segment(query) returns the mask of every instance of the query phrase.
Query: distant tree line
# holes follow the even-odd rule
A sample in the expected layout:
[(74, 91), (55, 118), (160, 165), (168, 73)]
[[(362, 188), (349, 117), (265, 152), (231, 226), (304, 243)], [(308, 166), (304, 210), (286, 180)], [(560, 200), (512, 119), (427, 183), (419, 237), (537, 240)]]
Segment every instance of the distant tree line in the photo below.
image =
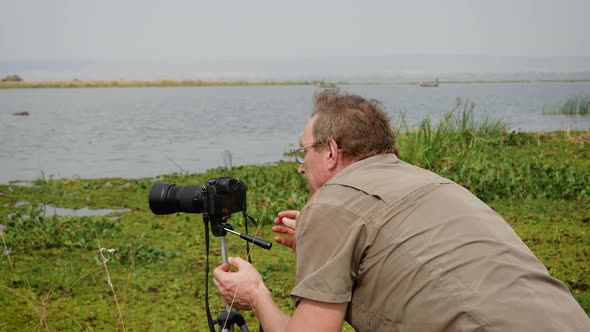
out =
[(24, 80), (18, 75), (14, 74), (13, 75), (9, 75), (5, 77), (0, 81), (4, 82), (20, 82)]

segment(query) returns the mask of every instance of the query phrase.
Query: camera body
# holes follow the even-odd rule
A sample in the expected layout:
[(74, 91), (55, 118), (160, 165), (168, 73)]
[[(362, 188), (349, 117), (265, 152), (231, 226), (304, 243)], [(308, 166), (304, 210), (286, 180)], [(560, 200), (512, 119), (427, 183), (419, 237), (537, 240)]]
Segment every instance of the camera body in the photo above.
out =
[(215, 236), (215, 226), (230, 218), (232, 213), (238, 212), (246, 210), (246, 186), (241, 180), (228, 177), (213, 178), (208, 180), (206, 185), (202, 186), (183, 186), (167, 183), (155, 183), (150, 191), (149, 198), (149, 202), (150, 208), (154, 214), (158, 215), (169, 214), (180, 212), (191, 213), (203, 213), (204, 218), (211, 221)]
[(217, 178), (209, 179), (205, 188), (207, 193), (207, 197), (206, 201), (208, 205), (206, 211), (210, 217), (215, 218), (228, 216), (235, 212), (246, 211), (246, 186), (241, 180), (227, 177), (219, 177)]

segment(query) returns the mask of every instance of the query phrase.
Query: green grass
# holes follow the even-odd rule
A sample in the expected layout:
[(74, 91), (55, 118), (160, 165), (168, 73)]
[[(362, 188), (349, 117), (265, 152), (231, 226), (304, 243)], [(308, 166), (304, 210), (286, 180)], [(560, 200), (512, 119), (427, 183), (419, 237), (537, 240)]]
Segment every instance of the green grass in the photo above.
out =
[[(149, 211), (147, 199), (152, 179), (105, 178), (101, 179), (39, 179), (32, 186), (0, 185), (0, 224), (4, 225), (2, 240), (7, 244), (0, 262), (0, 302), (4, 305), (0, 315), (0, 330), (127, 330), (131, 331), (162, 330), (207, 330), (204, 303), (204, 275), (205, 262), (204, 229), (201, 215), (187, 214), (156, 216)], [(457, 109), (437, 126), (426, 120), (416, 129), (397, 127), (402, 158), (432, 170), (465, 186), (502, 214), (523, 240), (546, 266), (552, 275), (565, 283), (586, 312), (590, 314), (590, 210), (590, 148), (584, 139), (589, 133), (580, 132), (532, 133), (509, 133), (501, 122), (475, 119), (472, 103), (457, 103)], [(274, 216), (279, 210), (300, 208), (308, 198), (305, 181), (297, 172), (296, 163), (280, 162), (274, 165), (234, 167), (230, 170), (219, 168), (200, 174), (177, 173), (160, 176), (157, 180), (187, 185), (203, 184), (211, 177), (230, 176), (242, 179), (248, 185), (248, 213), (260, 221), (259, 236), (271, 240), (273, 236), (270, 229)], [(270, 252), (254, 246), (252, 258), (280, 307), (290, 313), (293, 309), (289, 294), (294, 285), (295, 257), (291, 251), (275, 244)], [(51, 216), (42, 212), (45, 204), (67, 208), (113, 209), (113, 213), (103, 216)], [(240, 238), (227, 235), (229, 256), (245, 256), (245, 244)], [(210, 301), (214, 317), (225, 308), (211, 282)], [(212, 238), (210, 261), (213, 269), (221, 261), (218, 238)], [(251, 330), (257, 330), (259, 324), (248, 311), (244, 315)], [(229, 221), (239, 231), (244, 231), (244, 223), (238, 214)], [(99, 252), (100, 247), (116, 249), (113, 253), (104, 253), (107, 260), (103, 265)], [(106, 265), (113, 287), (107, 282)]]
[(451, 112), (447, 113), (442, 121), (435, 125), (430, 118), (426, 118), (415, 128), (410, 128), (403, 117), (395, 130), (398, 136), (398, 145), (401, 151), (402, 159), (410, 163), (430, 169), (437, 169), (450, 167), (449, 162), (450, 158), (463, 158), (476, 149), (486, 146), (502, 145), (507, 139), (507, 125), (499, 120), (478, 119), (474, 111), (475, 103), (468, 101), (464, 102), (459, 98), (457, 98), (455, 107)]

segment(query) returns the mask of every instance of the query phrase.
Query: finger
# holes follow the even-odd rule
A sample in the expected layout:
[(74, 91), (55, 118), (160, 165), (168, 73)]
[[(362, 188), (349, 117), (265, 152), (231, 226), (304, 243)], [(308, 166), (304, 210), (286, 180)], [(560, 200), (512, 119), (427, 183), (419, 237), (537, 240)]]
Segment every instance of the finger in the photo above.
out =
[[(213, 282), (216, 287), (219, 291), (220, 293), (222, 290), (222, 284), (221, 280), (222, 276), (223, 275), (219, 274), (223, 272), (219, 272), (217, 269), (213, 271)], [(217, 274), (216, 272), (217, 270)]]
[(293, 240), (291, 239), (280, 237), (275, 237), (274, 240), (278, 243), (287, 247), (292, 248), (293, 242)]
[(285, 217), (282, 218), (282, 223), (286, 226), (295, 229), (296, 227), (296, 220), (291, 218)]
[(213, 282), (215, 286), (218, 290), (220, 292), (221, 292), (220, 287), (221, 284), (220, 283), (217, 279), (217, 278), (214, 277), (213, 280)]
[(218, 267), (214, 269), (213, 274), (214, 276), (216, 273), (216, 271), (218, 271), (217, 273), (218, 275), (222, 273), (223, 272), (228, 272), (229, 270), (229, 264), (225, 263), (222, 264), (218, 266)]
[[(283, 224), (283, 219), (285, 218), (289, 218), (286, 216), (278, 216), (273, 220), (275, 224)], [(295, 217), (291, 218), (289, 219), (295, 219), (293, 218)]]
[(298, 218), (300, 212), (296, 210), (285, 210), (287, 211), (282, 211), (277, 214), (278, 219), (286, 217), (292, 219), (297, 219), (297, 216)]
[(241, 258), (242, 257), (229, 257), (228, 259), (228, 263), (238, 269), (238, 271), (243, 268), (250, 264), (249, 263)]
[(285, 234), (290, 236), (294, 236), (295, 232), (294, 229), (288, 227), (280, 226), (274, 226), (270, 229), (274, 232), (277, 233)]

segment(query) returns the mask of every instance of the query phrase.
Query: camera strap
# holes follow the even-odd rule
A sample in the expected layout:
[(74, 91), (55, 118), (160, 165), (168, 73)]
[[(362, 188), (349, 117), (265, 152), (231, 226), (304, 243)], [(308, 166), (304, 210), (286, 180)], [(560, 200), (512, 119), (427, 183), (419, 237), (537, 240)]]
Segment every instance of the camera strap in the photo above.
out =
[(205, 239), (206, 255), (205, 278), (205, 297), (206, 311), (207, 319), (210, 331), (211, 332), (215, 332), (214, 324), (215, 324), (212, 318), (209, 302), (209, 292), (208, 294), (209, 286), (208, 288), (209, 280), (209, 250), (210, 252), (209, 246), (210, 242), (209, 231), (209, 224), (208, 220), (204, 217), (205, 231)]
[(254, 227), (256, 227), (258, 226), (258, 222), (252, 217), (248, 215), (247, 214), (244, 210), (242, 213), (244, 216), (245, 226), (247, 230), (247, 226), (246, 219), (247, 219), (251, 221)]

